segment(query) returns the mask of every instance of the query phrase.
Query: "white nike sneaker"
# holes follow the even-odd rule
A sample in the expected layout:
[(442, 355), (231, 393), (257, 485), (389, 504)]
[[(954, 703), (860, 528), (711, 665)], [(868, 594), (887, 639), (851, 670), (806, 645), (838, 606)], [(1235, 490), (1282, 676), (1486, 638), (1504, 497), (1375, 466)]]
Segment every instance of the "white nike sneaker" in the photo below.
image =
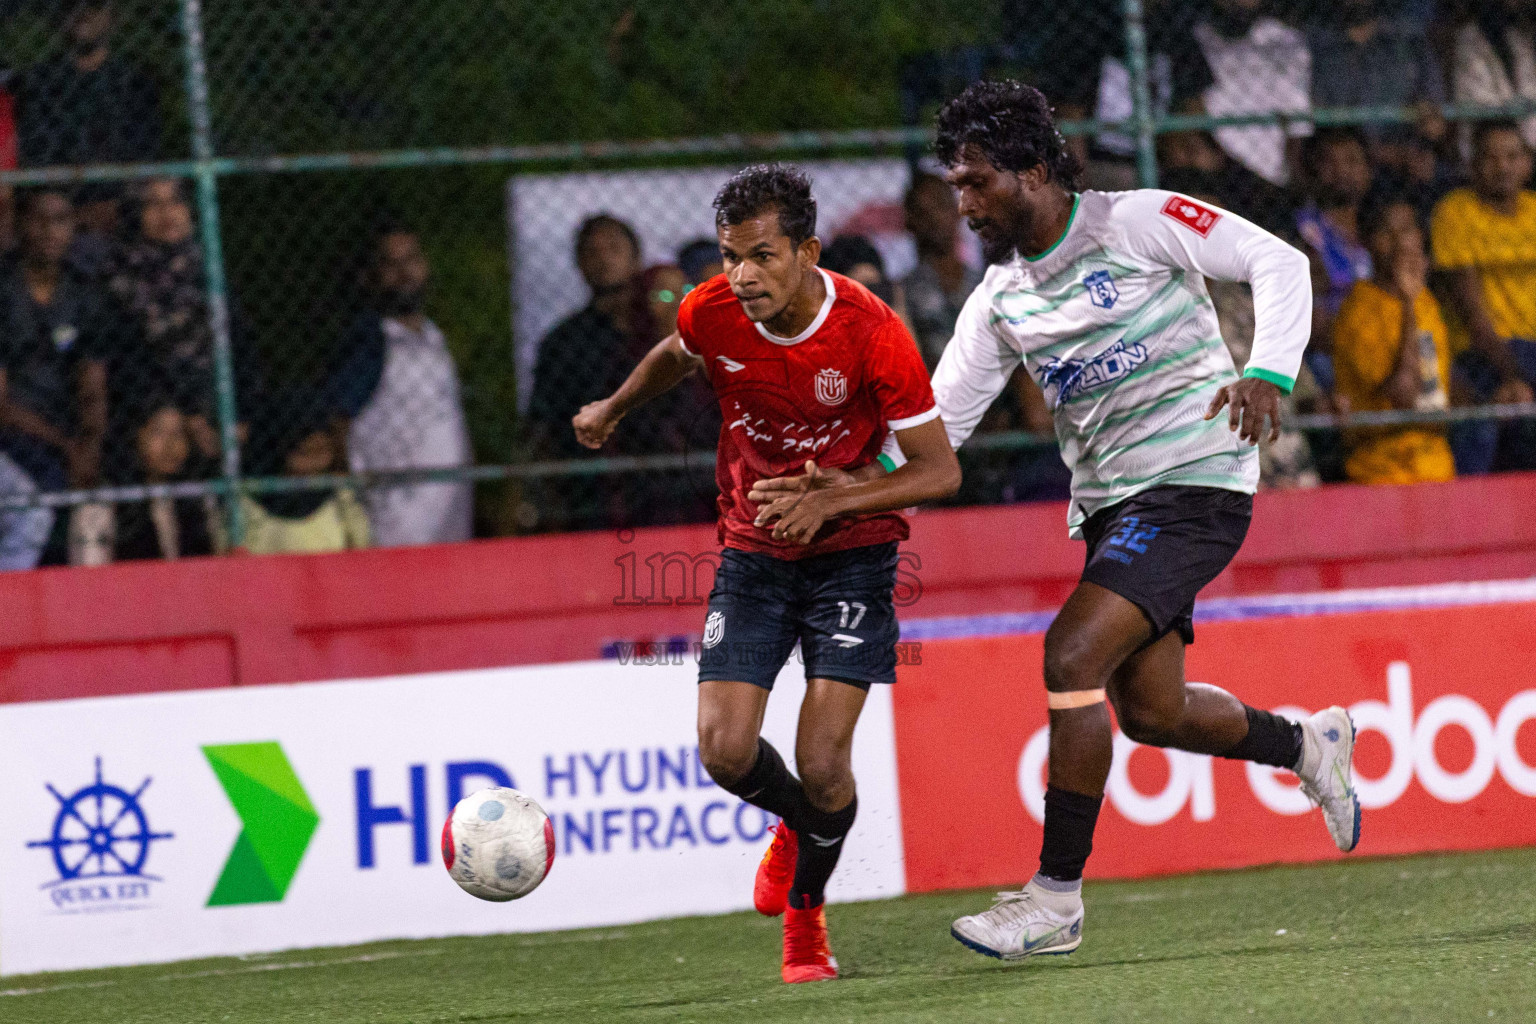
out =
[(1361, 828), (1361, 806), (1352, 782), (1352, 757), (1355, 732), (1353, 723), (1344, 708), (1333, 706), (1302, 720), (1303, 746), (1301, 762), (1296, 770), (1304, 793), (1313, 804), (1321, 808), (1329, 831), (1340, 851), (1349, 852), (1358, 844)]
[(999, 893), (991, 909), (979, 914), (960, 918), (953, 923), (951, 933), (962, 944), (979, 953), (1007, 961), (1019, 961), (1035, 955), (1057, 955), (1070, 953), (1080, 946), (1084, 913), (1080, 892), (1056, 893), (1043, 889), (1032, 881), (1021, 890)]

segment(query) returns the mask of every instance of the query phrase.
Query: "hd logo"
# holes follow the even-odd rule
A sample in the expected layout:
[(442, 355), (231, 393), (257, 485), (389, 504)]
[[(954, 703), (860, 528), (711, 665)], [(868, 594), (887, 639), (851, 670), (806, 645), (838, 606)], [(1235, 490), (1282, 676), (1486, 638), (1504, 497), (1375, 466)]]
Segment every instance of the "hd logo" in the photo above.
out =
[(321, 819), (278, 743), (272, 742), (203, 746), (203, 753), (244, 826), (208, 900), (209, 907), (282, 901)]

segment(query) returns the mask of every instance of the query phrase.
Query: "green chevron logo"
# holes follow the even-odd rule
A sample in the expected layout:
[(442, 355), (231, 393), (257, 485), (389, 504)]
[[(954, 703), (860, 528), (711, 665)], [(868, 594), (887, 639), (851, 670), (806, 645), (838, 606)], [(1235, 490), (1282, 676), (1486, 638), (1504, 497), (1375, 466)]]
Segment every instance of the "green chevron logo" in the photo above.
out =
[(277, 741), (237, 744), (205, 746), (201, 748), (244, 827), (206, 904), (211, 907), (282, 901), (321, 819)]

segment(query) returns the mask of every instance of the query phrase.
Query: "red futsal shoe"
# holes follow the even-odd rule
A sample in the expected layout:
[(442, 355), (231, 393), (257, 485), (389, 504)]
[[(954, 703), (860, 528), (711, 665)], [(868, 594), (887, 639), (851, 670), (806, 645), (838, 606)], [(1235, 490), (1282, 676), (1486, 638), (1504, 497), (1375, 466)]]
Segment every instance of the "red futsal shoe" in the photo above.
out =
[(838, 975), (837, 963), (829, 948), (824, 910), (822, 906), (807, 910), (791, 907), (787, 908), (785, 917), (782, 974), (783, 981), (791, 984), (836, 979)]
[(762, 859), (757, 871), (754, 888), (754, 905), (758, 912), (766, 916), (775, 917), (785, 912), (788, 896), (795, 872), (798, 849), (797, 835), (781, 820), (773, 829), (774, 839)]

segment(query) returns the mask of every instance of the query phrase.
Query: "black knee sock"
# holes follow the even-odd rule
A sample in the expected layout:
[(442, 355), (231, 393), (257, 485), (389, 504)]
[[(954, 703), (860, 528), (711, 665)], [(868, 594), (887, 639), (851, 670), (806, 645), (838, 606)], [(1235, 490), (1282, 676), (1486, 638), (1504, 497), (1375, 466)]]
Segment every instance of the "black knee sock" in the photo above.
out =
[(857, 809), (856, 796), (846, 807), (835, 812), (824, 812), (807, 803), (801, 814), (801, 824), (794, 827), (798, 837), (798, 855), (794, 880), (789, 895), (789, 906), (803, 909), (815, 908), (824, 902), (824, 890), (840, 856), (845, 839), (855, 820)]
[(1280, 768), (1294, 769), (1299, 766), (1302, 750), (1302, 727), (1297, 722), (1245, 705), (1248, 724), (1248, 734), (1234, 747), (1221, 757), (1251, 761)]
[(788, 769), (782, 758), (772, 745), (759, 737), (757, 758), (751, 770), (735, 784), (723, 788), (746, 802), (777, 815), (796, 831), (801, 829), (799, 821), (809, 806), (800, 783)]
[(1091, 851), (1093, 834), (1102, 799), (1048, 786), (1045, 795), (1045, 811), (1044, 834), (1040, 860), (1040, 874), (1061, 881), (1076, 881), (1081, 879), (1085, 863)]

